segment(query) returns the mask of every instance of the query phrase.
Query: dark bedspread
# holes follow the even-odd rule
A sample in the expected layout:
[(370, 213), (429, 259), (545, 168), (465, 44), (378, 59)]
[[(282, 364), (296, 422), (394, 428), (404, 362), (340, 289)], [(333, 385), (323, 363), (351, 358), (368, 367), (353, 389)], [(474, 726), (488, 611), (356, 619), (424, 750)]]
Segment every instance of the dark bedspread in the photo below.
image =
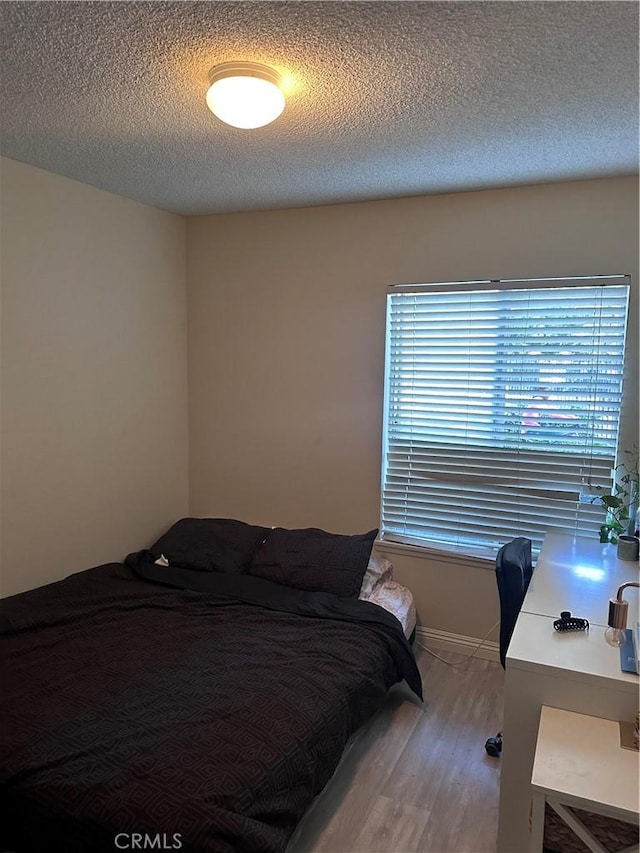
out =
[(0, 794), (2, 798), (1, 851), (114, 851), (117, 833), (142, 833), (169, 845), (188, 851), (281, 851), (302, 814), (333, 773), (348, 737), (379, 707), (390, 685), (405, 678), (419, 696), (422, 687), (413, 656), (396, 619), (375, 605), (325, 594), (294, 591), (264, 580), (157, 567), (143, 551), (122, 564), (100, 566), (0, 603), (2, 687), (0, 766)]

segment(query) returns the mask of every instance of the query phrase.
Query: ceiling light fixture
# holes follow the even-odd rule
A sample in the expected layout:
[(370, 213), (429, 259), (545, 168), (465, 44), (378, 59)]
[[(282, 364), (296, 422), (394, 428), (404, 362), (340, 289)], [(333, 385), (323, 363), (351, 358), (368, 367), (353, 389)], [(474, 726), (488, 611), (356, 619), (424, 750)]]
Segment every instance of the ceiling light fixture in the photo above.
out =
[(209, 108), (220, 120), (236, 128), (249, 129), (261, 127), (275, 120), (284, 111), (285, 99), (281, 88), (282, 80), (280, 74), (270, 67), (250, 62), (229, 62), (212, 68), (209, 73), (210, 87), (206, 95), (206, 101)]

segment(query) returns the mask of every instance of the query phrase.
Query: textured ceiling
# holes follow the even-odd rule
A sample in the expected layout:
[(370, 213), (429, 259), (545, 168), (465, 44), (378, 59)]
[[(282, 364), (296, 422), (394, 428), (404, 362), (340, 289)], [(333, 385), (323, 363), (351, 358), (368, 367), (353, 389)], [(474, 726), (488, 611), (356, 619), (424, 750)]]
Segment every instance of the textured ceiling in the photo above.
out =
[[(634, 2), (346, 2), (0, 2), (0, 91), (2, 154), (168, 210), (186, 214), (299, 206), (633, 173), (638, 169), (638, 5)], [(237, 130), (220, 123), (208, 110), (204, 101), (209, 67), (237, 59), (265, 62), (292, 76), (293, 83), (284, 114), (273, 124), (254, 131)]]

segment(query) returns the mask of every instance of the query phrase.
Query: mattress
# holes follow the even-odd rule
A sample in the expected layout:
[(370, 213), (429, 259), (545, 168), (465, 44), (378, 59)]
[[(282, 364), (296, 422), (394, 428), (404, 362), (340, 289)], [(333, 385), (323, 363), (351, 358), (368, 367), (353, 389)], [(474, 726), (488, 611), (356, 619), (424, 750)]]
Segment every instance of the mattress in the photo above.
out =
[(384, 579), (375, 585), (371, 591), (363, 591), (360, 595), (361, 600), (369, 601), (383, 608), (396, 617), (400, 623), (406, 638), (410, 637), (416, 626), (416, 611), (414, 597), (409, 589), (393, 580)]

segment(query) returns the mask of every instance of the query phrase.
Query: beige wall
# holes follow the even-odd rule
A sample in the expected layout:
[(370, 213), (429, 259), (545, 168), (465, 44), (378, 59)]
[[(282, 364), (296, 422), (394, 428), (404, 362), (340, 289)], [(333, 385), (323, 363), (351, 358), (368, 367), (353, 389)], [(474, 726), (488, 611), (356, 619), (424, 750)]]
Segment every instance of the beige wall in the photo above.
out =
[[(319, 526), (337, 532), (360, 532), (378, 525), (386, 285), (400, 282), (626, 273), (633, 274), (631, 349), (626, 386), (626, 437), (637, 433), (638, 196), (636, 179), (620, 178), (306, 209), (192, 218), (187, 227), (190, 389), (190, 476), (191, 510), (195, 515), (227, 515), (266, 525)], [(422, 624), (468, 636), (482, 636), (499, 616), (493, 572), (458, 558), (444, 562), (392, 554), (396, 575), (414, 590)]]
[(1, 236), (2, 244), (2, 594), (8, 595), (102, 562), (122, 559), (128, 551), (143, 547), (188, 509), (185, 253), (185, 224), (183, 219), (11, 160), (3, 159)]
[[(187, 408), (184, 220), (7, 159), (2, 160), (2, 542), (2, 594), (10, 594), (143, 547), (176, 518), (184, 514), (233, 516), (268, 525), (317, 526), (344, 532), (362, 531), (378, 525), (386, 286), (394, 282), (628, 272), (633, 276), (631, 347), (625, 398), (625, 446), (637, 435), (638, 200), (636, 179), (625, 178), (315, 208), (194, 218), (186, 222), (189, 325), (190, 508), (187, 496)], [(423, 625), (469, 636), (482, 636), (498, 616), (493, 571), (463, 559), (427, 560), (393, 552), (396, 575), (414, 590)]]

